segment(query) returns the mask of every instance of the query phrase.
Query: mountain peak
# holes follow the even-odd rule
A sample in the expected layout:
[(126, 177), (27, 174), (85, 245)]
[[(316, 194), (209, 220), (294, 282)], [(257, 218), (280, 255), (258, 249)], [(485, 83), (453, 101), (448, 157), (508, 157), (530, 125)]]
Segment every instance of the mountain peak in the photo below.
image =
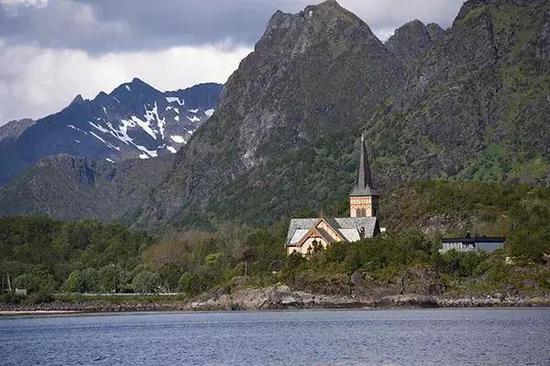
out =
[(318, 18), (325, 19), (328, 21), (333, 22), (337, 20), (344, 21), (349, 24), (356, 25), (366, 25), (363, 21), (354, 14), (343, 7), (335, 0), (328, 0), (316, 5), (307, 6), (301, 14), (305, 15), (306, 18)]
[(70, 104), (71, 105), (76, 105), (81, 103), (85, 101), (84, 100), (81, 94), (78, 94), (72, 101)]
[(113, 91), (110, 95), (119, 98), (124, 98), (131, 93), (139, 93), (143, 95), (160, 94), (161, 92), (145, 82), (138, 78), (133, 78), (131, 82), (126, 83), (122, 84), (115, 89)]
[(308, 48), (325, 40), (337, 47), (338, 43), (356, 40), (372, 40), (376, 38), (366, 23), (354, 14), (342, 7), (334, 0), (328, 0), (317, 5), (308, 6), (303, 10), (295, 14), (285, 13), (279, 10), (272, 16), (262, 39), (258, 42), (256, 50), (264, 44), (266, 45), (265, 50), (273, 54), (273, 47), (293, 48), (298, 53), (302, 53)]
[(314, 5), (310, 7), (321, 8), (332, 8), (345, 9), (335, 0), (327, 0), (315, 5)]
[(127, 85), (134, 86), (144, 86), (153, 88), (150, 85), (140, 79), (136, 77), (132, 79), (132, 81)]
[(396, 29), (394, 35), (387, 40), (386, 46), (393, 54), (403, 62), (407, 63), (418, 56), (424, 50), (432, 45), (434, 40), (431, 35), (434, 34), (434, 37), (439, 36), (433, 26), (428, 27), (419, 20), (413, 20)]
[(543, 6), (548, 4), (548, 0), (469, 0), (465, 1), (453, 23), (454, 24), (468, 17), (468, 13), (469, 14), (476, 9), (487, 7), (514, 6), (512, 7), (522, 7)]
[(12, 139), (17, 139), (24, 131), (35, 123), (35, 121), (31, 119), (22, 119), (20, 120), (13, 120), (2, 126), (0, 126), (0, 142), (5, 139), (11, 138)]

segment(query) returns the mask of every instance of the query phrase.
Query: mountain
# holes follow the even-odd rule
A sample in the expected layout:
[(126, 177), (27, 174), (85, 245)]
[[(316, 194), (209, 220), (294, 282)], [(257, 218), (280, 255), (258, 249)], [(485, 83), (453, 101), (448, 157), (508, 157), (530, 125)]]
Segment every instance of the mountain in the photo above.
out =
[[(216, 111), (175, 155), (173, 165), (165, 170), (166, 176), (154, 181), (147, 199), (139, 193), (139, 204), (113, 214), (135, 219), (135, 227), (157, 230), (170, 225), (214, 225), (226, 221), (260, 224), (308, 213), (327, 215), (345, 211), (345, 201), (355, 179), (359, 135), (364, 131), (376, 183), (382, 193), (405, 181), (440, 179), (451, 180), (473, 180), (550, 185), (550, 103), (550, 2), (542, 0), (470, 0), (465, 3), (449, 30), (415, 21), (404, 25), (384, 44), (377, 39), (365, 23), (333, 1), (329, 0), (295, 14), (275, 13), (253, 52), (244, 59), (225, 85)], [(0, 189), (1, 200), (15, 201), (25, 185), (19, 182)], [(47, 195), (35, 190), (35, 199), (45, 207), (53, 207), (57, 204)], [(151, 178), (146, 174), (135, 178), (134, 185)], [(27, 130), (20, 139), (35, 129), (36, 125)], [(37, 179), (44, 174), (35, 170)], [(122, 205), (134, 200), (117, 201)]]
[[(547, 99), (550, 94), (550, 58), (548, 54), (550, 31), (550, 3), (546, 1), (477, 0), (466, 2), (450, 28), (443, 37), (427, 48), (420, 46), (423, 42), (412, 47), (417, 50), (424, 49), (410, 62), (404, 87), (365, 124), (371, 147), (377, 159), (375, 167), (385, 182), (439, 178), (470, 179), (488, 181), (506, 181), (546, 185), (550, 184), (550, 104)], [(418, 24), (412, 32), (426, 35)], [(395, 37), (406, 38), (398, 32)]]
[(479, 0), (466, 2), (448, 31), (414, 22), (404, 26), (384, 46), (371, 32), (366, 24), (331, 0), (294, 15), (278, 12), (272, 18), (262, 38), (226, 84), (218, 112), (198, 132), (176, 159), (175, 168), (139, 221), (156, 227), (160, 224), (192, 224), (230, 220), (261, 223), (288, 216), (306, 208), (328, 214), (334, 202), (344, 201), (353, 182), (358, 137), (362, 129), (366, 131), (376, 177), (383, 189), (403, 181), (449, 177), (550, 184), (550, 129), (548, 125), (549, 66), (548, 47), (550, 3), (546, 1)]
[(122, 84), (109, 94), (101, 92), (92, 100), (84, 100), (79, 94), (68, 107), (57, 113), (38, 120), (13, 141), (0, 146), (0, 184), (45, 157), (60, 154), (65, 154), (92, 159), (103, 159), (111, 162), (135, 158), (146, 159), (174, 153), (187, 142), (196, 129), (211, 116), (217, 104), (221, 88), (219, 84), (200, 84), (190, 88), (176, 91), (161, 92), (137, 78), (128, 83)]
[(420, 20), (414, 20), (397, 29), (394, 34), (385, 44), (388, 49), (403, 63), (406, 65), (413, 61), (424, 52), (431, 47), (444, 36), (445, 32), (440, 26), (434, 23), (424, 25)]
[[(321, 201), (332, 200), (346, 193), (353, 180), (351, 172), (356, 163), (352, 145), (363, 127), (366, 118), (374, 113), (379, 105), (398, 91), (404, 78), (404, 68), (362, 20), (330, 0), (316, 6), (309, 6), (297, 14), (275, 13), (253, 52), (242, 61), (238, 69), (226, 83), (218, 110), (180, 153), (170, 176), (147, 209), (142, 220), (155, 226), (184, 216), (194, 220), (209, 213), (220, 219), (245, 218), (252, 220), (268, 220), (303, 207), (318, 207)], [(334, 190), (318, 189), (319, 185), (330, 186)], [(335, 158), (327, 156), (331, 153), (337, 154)]]
[(0, 143), (6, 143), (9, 141), (17, 139), (27, 128), (33, 125), (35, 121), (31, 119), (24, 119), (20, 120), (13, 120), (2, 126), (0, 126)]
[(137, 214), (142, 203), (160, 183), (172, 165), (174, 155), (169, 154), (153, 159), (142, 160), (138, 159), (124, 161), (113, 164), (105, 160), (94, 161), (83, 157), (76, 157), (62, 154), (43, 159), (5, 186), (0, 189), (0, 215), (30, 214), (51, 216), (61, 219), (75, 219), (92, 218), (106, 221), (117, 220), (132, 221), (132, 215)]

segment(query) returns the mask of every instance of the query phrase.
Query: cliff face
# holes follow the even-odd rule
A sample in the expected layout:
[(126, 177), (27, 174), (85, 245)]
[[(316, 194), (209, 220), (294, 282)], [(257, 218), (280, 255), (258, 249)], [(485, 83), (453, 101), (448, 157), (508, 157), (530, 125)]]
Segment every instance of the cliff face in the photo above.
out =
[(547, 1), (470, 1), (465, 4), (452, 26), (439, 41), (413, 61), (408, 73), (406, 86), (385, 109), (372, 117), (369, 135), (378, 137), (371, 142), (378, 156), (391, 163), (382, 163), (385, 181), (447, 177), (501, 181), (506, 180), (545, 184), (550, 183), (550, 130), (547, 123), (550, 113), (550, 105), (547, 99), (550, 88), (550, 63), (545, 53), (550, 5)]

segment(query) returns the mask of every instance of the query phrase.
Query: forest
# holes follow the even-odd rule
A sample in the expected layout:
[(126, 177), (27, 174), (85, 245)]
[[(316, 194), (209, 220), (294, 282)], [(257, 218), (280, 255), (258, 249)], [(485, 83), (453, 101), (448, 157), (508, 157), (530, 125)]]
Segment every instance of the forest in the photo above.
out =
[[(431, 285), (429, 292), (453, 294), (480, 294), (510, 292), (532, 294), (550, 292), (550, 189), (518, 185), (469, 182), (433, 181), (406, 184), (388, 192), (382, 202), (382, 226), (387, 225), (387, 234), (354, 243), (335, 243), (326, 250), (315, 250), (305, 257), (297, 255), (286, 256), (284, 247), (288, 220), (283, 219), (258, 228), (229, 222), (221, 224), (213, 230), (177, 228), (156, 235), (131, 230), (124, 225), (91, 220), (77, 221), (61, 221), (45, 217), (0, 217), (0, 273), (2, 280), (2, 301), (45, 302), (60, 294), (89, 293), (178, 293), (190, 298), (212, 290), (229, 292), (242, 287), (262, 287), (283, 283), (294, 289), (323, 294), (344, 295), (360, 291), (374, 294), (382, 289), (392, 292), (406, 280), (413, 284), (410, 291)], [(466, 230), (476, 234), (503, 235), (508, 238), (504, 249), (490, 254), (448, 252), (443, 255), (438, 252), (441, 236), (463, 234)], [(8, 276), (12, 287), (27, 289), (29, 296), (25, 299), (17, 299), (6, 292)], [(346, 204), (335, 202), (333, 207), (340, 207), (342, 216), (346, 214)], [(316, 214), (302, 210), (298, 215)], [(439, 225), (443, 216), (445, 226)]]

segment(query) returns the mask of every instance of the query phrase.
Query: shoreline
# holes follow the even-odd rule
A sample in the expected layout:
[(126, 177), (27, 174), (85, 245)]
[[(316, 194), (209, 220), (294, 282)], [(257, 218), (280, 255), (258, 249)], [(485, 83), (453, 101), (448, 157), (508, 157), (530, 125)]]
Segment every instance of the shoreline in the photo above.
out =
[(541, 309), (550, 308), (550, 304), (545, 305), (491, 306), (466, 306), (432, 307), (406, 306), (368, 307), (351, 307), (347, 308), (341, 307), (329, 308), (298, 308), (276, 309), (236, 310), (227, 309), (211, 310), (135, 310), (113, 311), (107, 311), (47, 310), (0, 311), (0, 319), (19, 318), (63, 317), (80, 316), (101, 316), (124, 315), (157, 314), (194, 314), (217, 313), (230, 313), (234, 312), (253, 313), (283, 312), (304, 311), (352, 311), (403, 310), (444, 310), (455, 309), (486, 310), (491, 309), (495, 310), (528, 309)]
[(191, 300), (179, 299), (175, 296), (163, 298), (147, 299), (137, 296), (133, 299), (122, 301), (107, 297), (101, 298), (87, 299), (83, 296), (69, 300), (57, 300), (48, 303), (32, 304), (0, 304), (0, 317), (5, 317), (21, 315), (50, 315), (104, 313), (185, 311), (189, 312), (212, 311), (257, 311), (315, 309), (378, 309), (445, 308), (550, 307), (550, 294), (545, 294), (541, 296), (526, 296), (522, 297), (505, 295), (481, 296), (454, 296), (409, 294), (378, 297), (362, 297), (321, 295), (298, 291), (293, 291), (284, 285), (266, 288), (248, 289), (239, 290), (230, 294), (214, 295), (203, 295)]

